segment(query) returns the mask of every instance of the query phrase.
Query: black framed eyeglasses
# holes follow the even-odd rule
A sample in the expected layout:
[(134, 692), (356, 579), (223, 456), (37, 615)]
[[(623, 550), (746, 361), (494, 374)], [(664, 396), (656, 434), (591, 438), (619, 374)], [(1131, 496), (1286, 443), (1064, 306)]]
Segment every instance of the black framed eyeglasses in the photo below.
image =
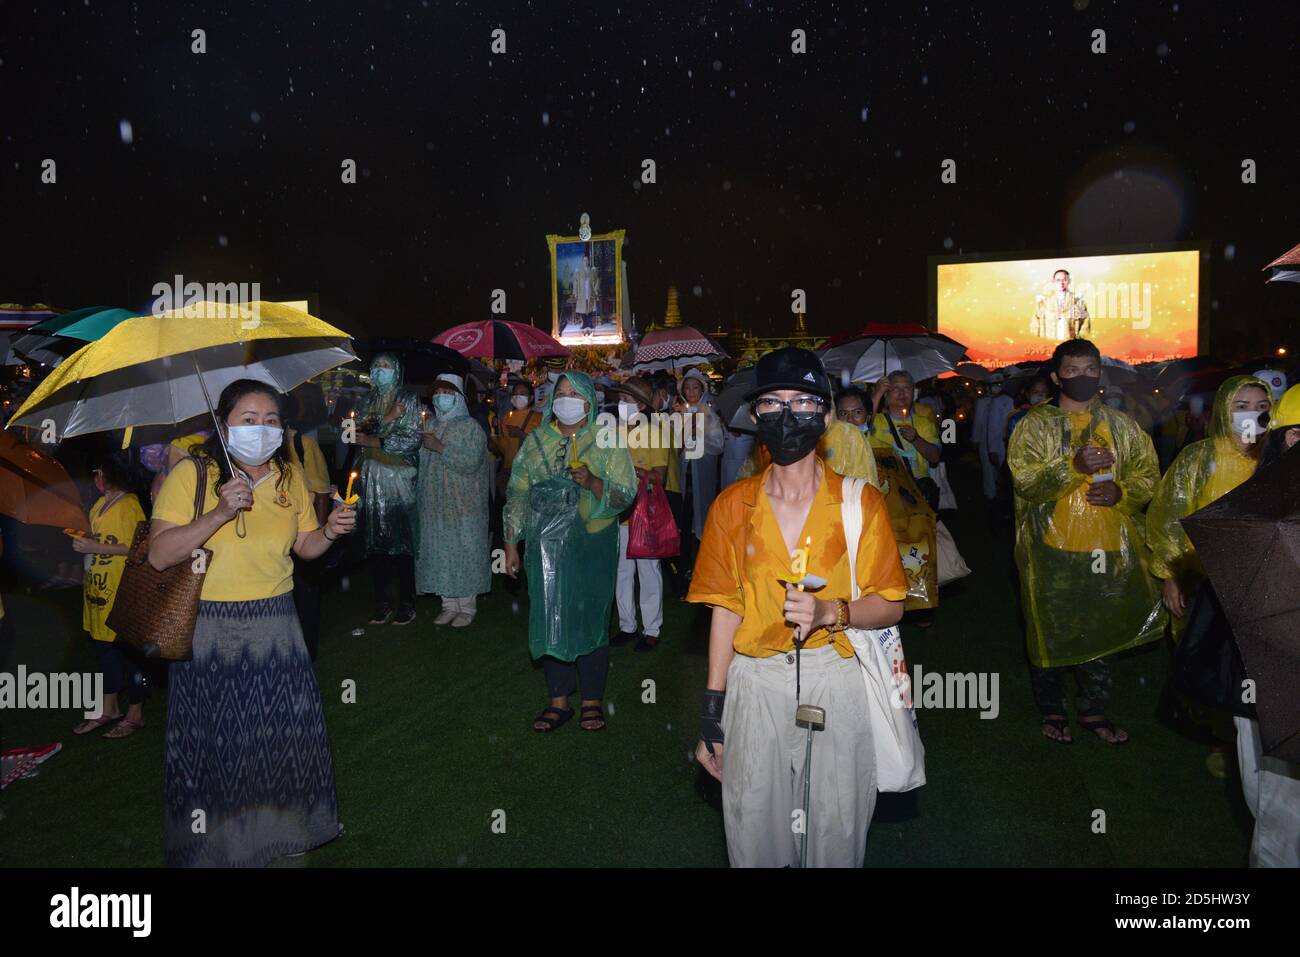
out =
[(824, 413), (828, 403), (821, 397), (809, 395), (800, 395), (786, 401), (772, 396), (763, 396), (751, 401), (751, 409), (757, 417), (764, 418), (781, 415), (783, 411), (788, 410), (797, 418), (808, 419)]

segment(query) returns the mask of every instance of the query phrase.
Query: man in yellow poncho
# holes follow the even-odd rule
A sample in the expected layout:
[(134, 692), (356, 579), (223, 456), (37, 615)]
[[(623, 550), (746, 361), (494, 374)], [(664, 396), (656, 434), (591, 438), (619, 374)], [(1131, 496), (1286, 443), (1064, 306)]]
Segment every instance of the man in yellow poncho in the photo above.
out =
[(1158, 639), (1164, 628), (1164, 614), (1154, 582), (1147, 570), (1140, 515), (1160, 478), (1152, 439), (1126, 414), (1103, 404), (1098, 397), (1102, 359), (1096, 346), (1086, 339), (1063, 341), (1053, 353), (1051, 380), (1060, 391), (1058, 400), (1031, 408), (1014, 431), (1007, 453), (1015, 492), (1016, 548), (1032, 683), (1046, 738), (1070, 743), (1064, 688), (1065, 669), (1072, 667), (1078, 686), (1078, 716), (1083, 726), (1108, 743), (1121, 744), (1129, 737), (1104, 716), (1110, 685), (1108, 655)]
[[(1265, 382), (1253, 376), (1235, 376), (1225, 380), (1216, 393), (1205, 438), (1189, 444), (1177, 455), (1158, 485), (1147, 513), (1146, 526), (1151, 555), (1150, 572), (1163, 582), (1163, 601), (1172, 618), (1172, 635), (1175, 642), (1182, 641), (1193, 597), (1205, 586), (1206, 574), (1180, 521), (1247, 481), (1256, 469), (1266, 433), (1272, 396)], [(1192, 722), (1208, 729), (1217, 743), (1212, 744), (1205, 764), (1212, 775), (1221, 779), (1226, 774), (1226, 746), (1235, 739), (1229, 712), (1188, 702)]]

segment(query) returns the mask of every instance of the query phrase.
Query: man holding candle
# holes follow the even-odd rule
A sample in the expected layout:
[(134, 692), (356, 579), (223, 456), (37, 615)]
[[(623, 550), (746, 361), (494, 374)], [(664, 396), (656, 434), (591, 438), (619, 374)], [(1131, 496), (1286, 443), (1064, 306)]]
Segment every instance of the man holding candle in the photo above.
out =
[[(737, 867), (790, 867), (798, 863), (801, 834), (791, 824), (807, 822), (810, 866), (861, 866), (876, 793), (875, 762), (864, 682), (845, 628), (883, 628), (899, 621), (907, 586), (881, 493), (867, 484), (862, 491), (863, 526), (855, 559), (860, 598), (853, 600), (842, 508), (843, 480), (816, 455), (818, 441), (832, 420), (832, 385), (819, 359), (809, 350), (786, 348), (765, 355), (756, 366), (756, 385), (746, 398), (772, 463), (759, 475), (735, 482), (717, 498), (708, 516), (687, 600), (712, 605), (708, 674), (696, 760), (721, 783), (729, 860)], [(794, 724), (797, 703), (823, 706), (827, 725), (813, 736), (811, 807), (803, 808), (804, 732)], [(794, 568), (826, 581), (820, 589), (803, 591), (790, 581)]]

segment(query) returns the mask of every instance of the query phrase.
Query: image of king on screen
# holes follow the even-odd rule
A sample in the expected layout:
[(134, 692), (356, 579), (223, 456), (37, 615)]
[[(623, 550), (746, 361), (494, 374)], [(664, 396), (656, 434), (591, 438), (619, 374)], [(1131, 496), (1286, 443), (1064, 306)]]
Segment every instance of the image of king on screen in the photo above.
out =
[(1066, 269), (1058, 269), (1053, 275), (1054, 293), (1036, 295), (1035, 307), (1030, 331), (1033, 336), (1058, 342), (1068, 339), (1087, 338), (1091, 332), (1091, 321), (1086, 304), (1082, 296), (1070, 290), (1071, 277)]

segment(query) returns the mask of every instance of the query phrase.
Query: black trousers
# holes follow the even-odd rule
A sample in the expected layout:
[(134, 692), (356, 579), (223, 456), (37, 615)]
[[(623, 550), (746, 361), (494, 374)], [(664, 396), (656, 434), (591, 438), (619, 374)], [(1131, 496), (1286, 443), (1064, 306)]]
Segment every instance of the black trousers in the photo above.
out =
[(391, 607), (389, 596), (390, 586), (396, 581), (399, 597), (398, 604), (401, 609), (413, 609), (415, 601), (415, 588), (414, 561), (412, 555), (371, 554), (367, 557), (371, 565), (376, 607), (377, 610)]
[(678, 556), (664, 560), (663, 565), (667, 569), (669, 580), (675, 595), (679, 598), (684, 598), (689, 588), (689, 578), (699, 544), (693, 533), (694, 518), (693, 501), (683, 493), (667, 491), (666, 496), (679, 531), (680, 549)]
[(608, 672), (609, 656), (609, 646), (605, 645), (586, 655), (577, 658), (575, 662), (564, 662), (550, 656), (544, 656), (542, 660), (550, 697), (568, 697), (580, 686), (582, 699), (588, 700), (603, 699)]
[(126, 690), (129, 705), (142, 704), (147, 698), (148, 682), (134, 651), (123, 641), (107, 642), (96, 640), (87, 635), (87, 639), (91, 641), (99, 669), (103, 676), (103, 691), (106, 696), (116, 695)]

